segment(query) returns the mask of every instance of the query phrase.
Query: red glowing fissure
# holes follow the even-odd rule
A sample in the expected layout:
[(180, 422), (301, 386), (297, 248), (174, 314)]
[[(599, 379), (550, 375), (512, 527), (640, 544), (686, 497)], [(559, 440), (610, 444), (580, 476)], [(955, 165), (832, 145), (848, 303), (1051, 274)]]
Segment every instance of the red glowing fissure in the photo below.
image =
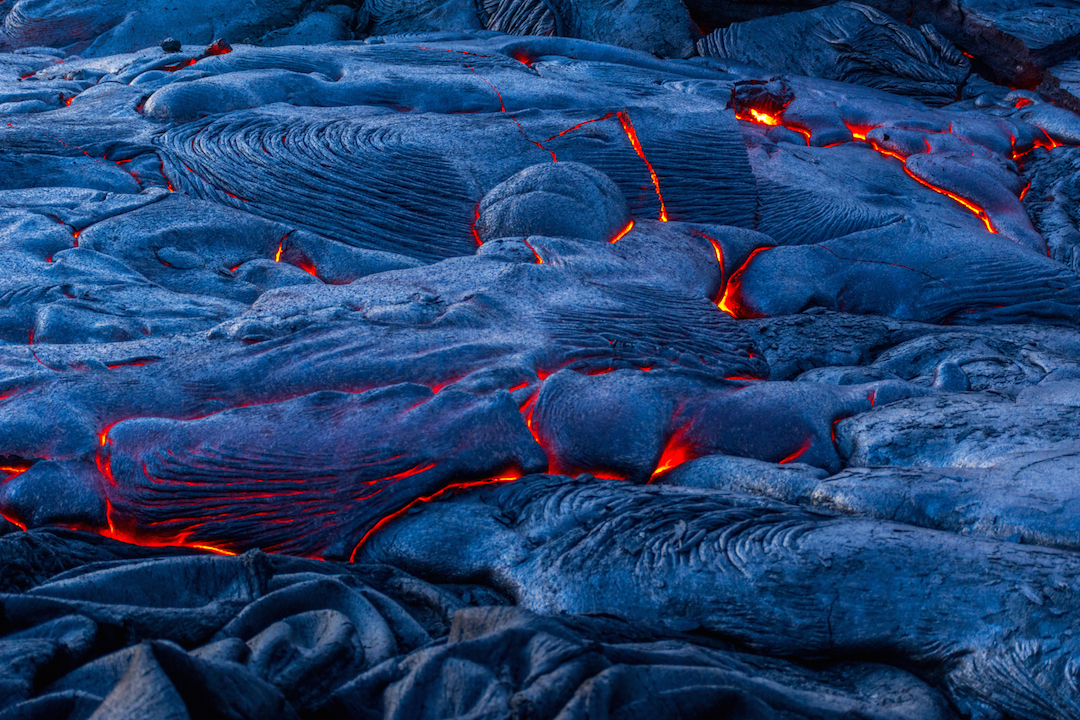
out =
[(723, 299), (724, 278), (723, 275), (724, 268), (722, 248), (717, 240), (699, 231), (694, 231), (692, 234), (703, 238), (709, 242), (714, 250), (714, 254), (720, 269), (720, 284), (721, 290), (713, 302), (719, 307)]
[(809, 129), (795, 124), (784, 123), (780, 116), (768, 114), (749, 107), (747, 113), (742, 113), (736, 112), (736, 118), (742, 120), (758, 124), (763, 124), (769, 126), (781, 126), (798, 133), (804, 137), (807, 146), (810, 146), (811, 133)]
[(521, 478), (521, 472), (510, 472), (504, 475), (484, 480), (451, 484), (426, 497), (417, 498), (401, 509), (381, 519), (370, 529), (363, 536), (350, 555), (350, 562), (354, 562), (357, 554), (370, 537), (389, 523), (400, 517), (419, 504), (430, 502), (449, 493), (462, 489), (510, 482)]
[(667, 442), (656, 467), (650, 478), (650, 483), (662, 474), (688, 461), (696, 458), (694, 448), (685, 441), (685, 429), (674, 432)]
[[(923, 185), (954, 200), (981, 220), (989, 232), (998, 234), (985, 210), (966, 198), (939, 187), (914, 175), (906, 165), (906, 158), (895, 152), (882, 147), (876, 141), (867, 141), (867, 135), (874, 127), (863, 127), (854, 125), (845, 121), (845, 125), (851, 133), (854, 141), (868, 142), (872, 148), (880, 154), (895, 158), (905, 163), (904, 172)], [(737, 118), (768, 125), (778, 125), (782, 123), (779, 118), (750, 109), (748, 116), (736, 114)], [(1046, 139), (1051, 148), (1058, 145), (1046, 134)], [(808, 145), (810, 138), (809, 132), (805, 132)], [(931, 149), (929, 141), (926, 141), (927, 152)], [(1014, 150), (1014, 160), (1018, 157)], [(844, 143), (835, 143), (832, 147)], [(796, 127), (790, 128), (802, 131)], [(1036, 144), (1037, 148), (1043, 146)]]
[(806, 439), (799, 449), (789, 455), (778, 462), (778, 464), (787, 464), (793, 462), (806, 453), (810, 448), (812, 444), (812, 438), (808, 437)]
[[(625, 134), (635, 152), (646, 165), (660, 205), (659, 220), (667, 222), (668, 216), (664, 199), (661, 191), (658, 177), (651, 163), (648, 159), (640, 142), (627, 111), (610, 112), (603, 116), (581, 122), (548, 138), (547, 143), (591, 123), (603, 121), (615, 117), (619, 120)], [(630, 231), (628, 226), (626, 232)]]
[(634, 220), (630, 220), (626, 226), (609, 242), (613, 244), (617, 242), (621, 239), (633, 229), (634, 225)]
[(733, 306), (733, 293), (737, 292), (743, 274), (757, 255), (770, 248), (758, 248), (751, 252), (750, 254), (740, 267), (732, 274), (725, 287), (720, 300), (717, 304), (720, 310), (735, 318), (738, 318), (737, 308)]
[(547, 152), (551, 155), (552, 163), (557, 162), (557, 158), (555, 152), (529, 137), (524, 128), (513, 113), (507, 113), (503, 98), (499, 90), (489, 81), (482, 75), (476, 71), (474, 67), (469, 66), (468, 69), (475, 74), (488, 85), (497, 96), (500, 102), (500, 108), (501, 112), (508, 115), (513, 120), (523, 137), (538, 148)]
[(480, 217), (480, 202), (478, 201), (475, 209), (474, 218), (471, 227), (471, 232), (478, 247), (483, 245), (483, 242), (476, 228), (476, 225)]
[(525, 244), (533, 254), (536, 262), (536, 264), (544, 264), (543, 259), (533, 246), (525, 239)]
[(203, 543), (193, 543), (186, 541), (191, 532), (181, 533), (170, 539), (147, 537), (132, 530), (119, 529), (114, 518), (114, 511), (111, 502), (106, 498), (106, 516), (108, 528), (104, 531), (95, 531), (100, 535), (123, 542), (148, 547), (184, 547), (203, 550), (223, 555), (233, 556), (238, 555), (235, 551)]
[(660, 204), (659, 220), (664, 222), (668, 221), (668, 217), (663, 197), (661, 191), (658, 177), (651, 163), (648, 159), (640, 142), (629, 116), (626, 111), (621, 111), (616, 114), (623, 128), (635, 151), (646, 165)]
[(918, 182), (928, 188), (946, 196), (956, 201), (978, 217), (983, 223), (988, 231), (994, 234), (999, 234), (992, 224), (986, 212), (981, 208), (963, 197), (932, 184), (917, 176), (905, 165), (904, 169), (905, 173)]

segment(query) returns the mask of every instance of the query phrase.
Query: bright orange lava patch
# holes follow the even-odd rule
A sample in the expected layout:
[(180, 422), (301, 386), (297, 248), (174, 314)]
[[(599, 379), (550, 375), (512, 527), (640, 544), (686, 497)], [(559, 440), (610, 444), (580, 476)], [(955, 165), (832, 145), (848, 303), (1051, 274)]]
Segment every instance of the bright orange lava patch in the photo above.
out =
[(622, 238), (631, 231), (634, 226), (634, 221), (630, 220), (628, 224), (609, 242), (613, 244)]

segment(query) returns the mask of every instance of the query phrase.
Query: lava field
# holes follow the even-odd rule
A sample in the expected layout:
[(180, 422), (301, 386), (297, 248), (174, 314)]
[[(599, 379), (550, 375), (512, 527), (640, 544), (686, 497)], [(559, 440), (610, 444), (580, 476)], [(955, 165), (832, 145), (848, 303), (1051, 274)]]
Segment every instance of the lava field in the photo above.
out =
[(416, 0), (0, 0), (0, 720), (1080, 720), (1080, 4), (1075, 0)]

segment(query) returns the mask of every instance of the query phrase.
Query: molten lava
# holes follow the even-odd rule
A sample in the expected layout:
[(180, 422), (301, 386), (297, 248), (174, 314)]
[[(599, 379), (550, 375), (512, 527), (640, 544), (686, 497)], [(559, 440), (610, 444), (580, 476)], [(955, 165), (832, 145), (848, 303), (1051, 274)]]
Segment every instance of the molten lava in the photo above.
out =
[(533, 246), (525, 239), (525, 244), (532, 252), (536, 261), (536, 264), (543, 264), (544, 262), (542, 258)]
[(985, 210), (984, 210), (961, 196), (938, 187), (914, 175), (905, 165), (904, 170), (907, 174), (921, 184), (928, 188), (946, 196), (956, 201), (974, 214), (982, 221), (989, 232), (995, 234), (999, 233), (993, 226)]
[(774, 115), (749, 107), (745, 113), (737, 111), (734, 113), (737, 119), (757, 124), (761, 124), (773, 127), (777, 126), (781, 126), (798, 133), (804, 136), (807, 145), (810, 146), (811, 132), (807, 128), (793, 124), (784, 123), (779, 115)]
[(793, 462), (807, 452), (811, 446), (813, 438), (807, 437), (799, 449), (779, 461), (778, 464), (787, 464)]
[(475, 209), (474, 218), (471, 227), (471, 232), (478, 247), (483, 245), (483, 243), (476, 228), (476, 224), (480, 217), (480, 202), (478, 201)]
[(621, 239), (633, 229), (634, 225), (634, 221), (630, 220), (628, 224), (609, 242), (613, 244)]
[(428, 496), (419, 498), (411, 502), (403, 508), (381, 519), (369, 530), (363, 536), (350, 555), (350, 562), (354, 562), (358, 552), (364, 544), (370, 537), (389, 523), (405, 514), (417, 505), (430, 502), (455, 491), (475, 487), (510, 482), (521, 478), (521, 472), (512, 471), (504, 475), (484, 480), (451, 484)]
[(632, 123), (626, 111), (621, 111), (616, 114), (623, 128), (635, 151), (647, 167), (660, 204), (659, 220), (664, 222), (668, 221), (667, 213), (663, 197), (660, 188), (658, 177), (652, 165), (648, 159), (642, 147)]
[(717, 304), (720, 309), (734, 318), (738, 318), (737, 309), (733, 304), (733, 294), (737, 292), (741, 279), (742, 275), (756, 255), (770, 248), (758, 248), (751, 252), (744, 262), (731, 276), (727, 283), (722, 296), (720, 300)]
[(632, 123), (626, 111), (619, 112), (611, 112), (601, 117), (588, 120), (579, 123), (558, 133), (547, 140), (549, 142), (591, 123), (603, 121), (616, 116), (619, 120), (624, 132), (636, 153), (645, 163), (660, 204), (659, 219), (664, 222), (669, 221), (657, 174), (647, 157), (635, 131)]
[(547, 148), (542, 144), (529, 137), (524, 128), (513, 113), (507, 113), (504, 101), (502, 96), (498, 89), (489, 81), (477, 72), (474, 67), (468, 65), (468, 69), (478, 76), (482, 80), (495, 92), (500, 102), (500, 109), (502, 113), (509, 115), (516, 125), (523, 137), (538, 148), (551, 154), (553, 164), (557, 159), (555, 152)]
[(693, 447), (684, 441), (685, 430), (681, 430), (674, 433), (668, 440), (655, 469), (650, 478), (650, 483), (663, 473), (688, 461), (697, 458)]

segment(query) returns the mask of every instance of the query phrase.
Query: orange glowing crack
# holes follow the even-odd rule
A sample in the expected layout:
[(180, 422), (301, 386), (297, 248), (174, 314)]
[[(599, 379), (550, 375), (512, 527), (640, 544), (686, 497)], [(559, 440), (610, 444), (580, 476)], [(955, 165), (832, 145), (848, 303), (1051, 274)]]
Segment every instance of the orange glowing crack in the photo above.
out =
[(666, 207), (660, 188), (658, 176), (646, 155), (627, 112), (622, 111), (609, 113), (601, 117), (583, 121), (547, 139), (547, 143), (591, 123), (603, 121), (613, 117), (618, 118), (627, 137), (636, 153), (646, 165), (660, 204), (659, 220), (668, 222)]
[(807, 452), (811, 446), (812, 442), (811, 438), (808, 436), (800, 448), (777, 463), (780, 464), (785, 464), (793, 462)]
[(903, 156), (893, 151), (888, 150), (882, 147), (873, 141), (869, 143), (874, 150), (881, 154), (895, 158), (902, 162), (906, 162), (906, 158)]
[(0, 513), (0, 517), (1, 517), (19, 528), (20, 530), (25, 531), (27, 530), (27, 526), (13, 517), (6, 514)]
[(731, 276), (727, 283), (722, 296), (717, 305), (719, 309), (733, 317), (738, 318), (737, 312), (732, 303), (732, 296), (738, 289), (742, 275), (756, 255), (770, 248), (758, 248), (751, 252), (744, 262)]
[(866, 141), (867, 133), (875, 128), (872, 126), (866, 126), (864, 127), (856, 126), (844, 121), (845, 126), (849, 129), (854, 139), (858, 141)]
[[(723, 272), (724, 268), (722, 248), (717, 240), (699, 231), (694, 231), (692, 234), (706, 239), (711, 244), (720, 269), (720, 287), (723, 288), (724, 284)], [(723, 299), (722, 292), (712, 301), (719, 306)]]
[(188, 543), (186, 539), (189, 533), (183, 533), (170, 540), (156, 539), (142, 536), (133, 532), (118, 530), (113, 517), (114, 513), (112, 503), (106, 498), (106, 508), (107, 530), (90, 530), (102, 536), (130, 544), (146, 547), (185, 547), (203, 550), (223, 555), (235, 556), (236, 552), (223, 548), (201, 543)]
[(590, 119), (577, 124), (547, 139), (546, 142), (550, 142), (555, 139), (571, 132), (591, 123), (603, 121), (615, 116), (614, 111), (599, 118)]
[(627, 225), (609, 242), (613, 244), (621, 239), (633, 229), (634, 225), (634, 220), (631, 219)]
[(544, 262), (542, 258), (533, 246), (525, 239), (525, 244), (532, 252), (536, 261), (536, 264), (543, 264)]
[(369, 530), (363, 536), (350, 555), (350, 562), (355, 562), (356, 555), (370, 537), (389, 523), (403, 515), (418, 504), (430, 502), (446, 494), (457, 490), (509, 482), (519, 479), (521, 476), (520, 472), (512, 472), (505, 475), (478, 481), (456, 483), (447, 486), (426, 497), (417, 498), (401, 509), (381, 519)]
[(694, 459), (696, 455), (693, 448), (684, 442), (685, 429), (672, 434), (665, 446), (657, 465), (650, 478), (650, 483), (663, 473), (688, 461)]
[(646, 156), (632, 123), (626, 111), (621, 111), (616, 114), (623, 128), (635, 151), (647, 167), (660, 204), (660, 209), (659, 220), (665, 222), (669, 221), (663, 197), (660, 188), (658, 177), (652, 165)]
[(193, 58), (188, 60), (175, 63), (162, 67), (161, 69), (167, 72), (174, 72), (192, 65), (196, 63), (196, 59)]
[(547, 152), (551, 155), (553, 163), (558, 161), (555, 152), (529, 137), (524, 128), (513, 113), (507, 113), (504, 101), (502, 96), (498, 89), (489, 81), (479, 73), (471, 65), (467, 68), (483, 80), (495, 93), (500, 101), (500, 109), (502, 113), (509, 115), (516, 125), (523, 137), (538, 148)]
[(628, 478), (624, 475), (612, 472), (601, 471), (591, 472), (590, 473), (595, 479), (607, 480), (624, 481)]
[(763, 124), (769, 126), (781, 126), (798, 133), (804, 136), (807, 145), (810, 146), (811, 133), (807, 128), (793, 124), (787, 124), (783, 123), (780, 117), (772, 115), (750, 108), (746, 114), (736, 112), (735, 114), (737, 119), (758, 124)]
[(478, 247), (483, 245), (483, 243), (476, 228), (476, 224), (480, 217), (480, 203), (478, 200), (475, 210), (474, 220), (471, 226), (471, 232), (475, 240)]
[(962, 205), (978, 217), (984, 224), (989, 232), (995, 234), (999, 233), (993, 226), (987, 214), (984, 210), (961, 196), (938, 187), (918, 177), (909, 170), (905, 165), (904, 170), (907, 174), (918, 182), (926, 187), (950, 198)]

